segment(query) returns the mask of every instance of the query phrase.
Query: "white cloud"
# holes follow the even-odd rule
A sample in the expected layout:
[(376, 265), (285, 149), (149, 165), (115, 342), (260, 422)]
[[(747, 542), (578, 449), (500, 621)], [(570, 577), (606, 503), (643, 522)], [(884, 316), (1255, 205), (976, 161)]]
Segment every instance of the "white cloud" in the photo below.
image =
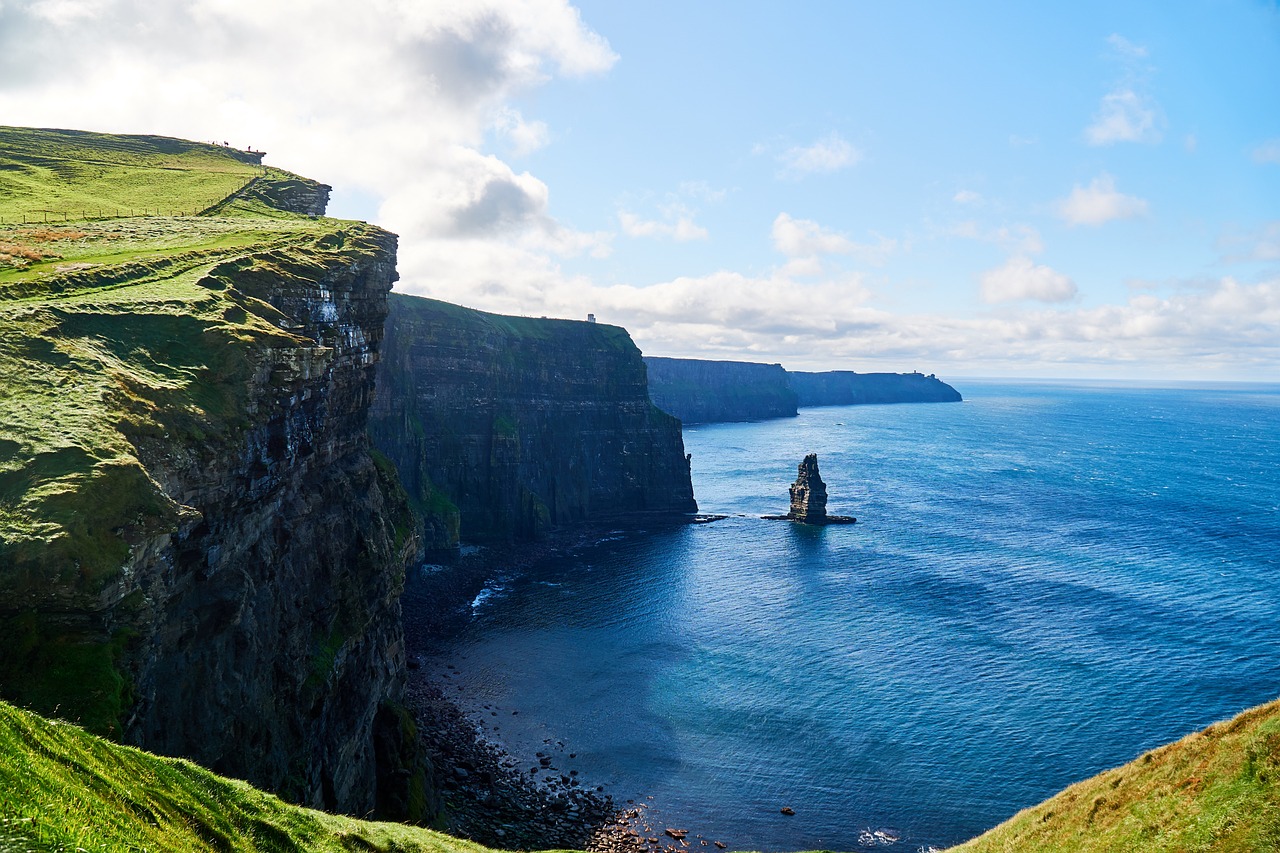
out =
[(771, 235), (775, 246), (780, 252), (791, 257), (795, 257), (837, 253), (846, 254), (853, 250), (853, 242), (843, 235), (821, 227), (818, 223), (810, 220), (796, 220), (784, 212), (778, 214), (773, 223)]
[(549, 129), (543, 121), (526, 121), (520, 112), (504, 104), (498, 110), (492, 123), (493, 129), (510, 142), (513, 154), (518, 157), (524, 156), (545, 146), (549, 140)]
[(783, 177), (799, 178), (812, 174), (833, 172), (855, 164), (861, 160), (862, 154), (837, 133), (832, 132), (807, 146), (794, 146), (781, 153), (777, 159), (783, 164)]
[(875, 244), (860, 244), (850, 239), (846, 235), (824, 228), (818, 223), (811, 220), (795, 219), (783, 211), (776, 217), (772, 226), (771, 234), (774, 245), (780, 252), (794, 259), (833, 254), (847, 255), (870, 265), (882, 265), (899, 247), (898, 241), (873, 232), (873, 236), (878, 240)]
[(680, 242), (695, 240), (706, 240), (709, 236), (707, 229), (696, 224), (688, 214), (677, 215), (673, 221), (666, 222), (654, 220), (646, 220), (626, 210), (619, 210), (618, 217), (623, 232), (632, 237), (667, 237)]
[(965, 205), (979, 205), (984, 201), (982, 196), (979, 192), (963, 189), (956, 192), (953, 197), (953, 201), (958, 204)]
[(1252, 155), (1254, 162), (1259, 163), (1273, 163), (1280, 164), (1280, 138), (1276, 138), (1263, 143), (1253, 150)]
[[(790, 298), (805, 299), (806, 289), (773, 291), (774, 279), (749, 280), (722, 273), (701, 279), (684, 280), (667, 294), (672, 299), (662, 317), (631, 317), (622, 306), (601, 309), (613, 322), (624, 321), (645, 353), (778, 361), (794, 368), (919, 369), (937, 373), (986, 371), (1034, 376), (1098, 376), (1172, 378), (1238, 378), (1280, 370), (1280, 279), (1248, 286), (1229, 278), (1166, 298), (1144, 293), (1132, 296), (1125, 303), (1078, 309), (1002, 307), (999, 313), (969, 318), (927, 314), (893, 315), (874, 309), (865, 293), (844, 299), (839, 284), (828, 284), (818, 295), (832, 306), (815, 317), (809, 306), (826, 302), (789, 303)], [(765, 310), (734, 318), (734, 329), (696, 322), (697, 312), (711, 306), (677, 296), (687, 290), (713, 300), (717, 292), (732, 293), (746, 282), (749, 295), (765, 300)], [(607, 296), (595, 304), (610, 304)]]
[(0, 3), (0, 113), (7, 123), (224, 140), (268, 150), (268, 162), (338, 186), (334, 214), (343, 214), (342, 197), (380, 200), (377, 222), (401, 235), (402, 284), (433, 282), (441, 269), (482, 271), (497, 263), (507, 274), (537, 278), (565, 255), (608, 253), (610, 234), (575, 232), (549, 214), (549, 188), (533, 174), (518, 171), (484, 149), (488, 141), (518, 157), (550, 142), (547, 124), (514, 109), (512, 100), (558, 76), (600, 74), (617, 60), (606, 41), (586, 27), (568, 0), (480, 0), (463, 4), (372, 0), (357, 12), (343, 0), (204, 0), (155, 4), (134, 0), (46, 0), (32, 4)]
[(1157, 126), (1158, 112), (1153, 102), (1147, 97), (1127, 88), (1120, 88), (1105, 95), (1091, 125), (1085, 131), (1088, 142), (1094, 146), (1108, 145), (1118, 142), (1158, 142), (1161, 138), (1161, 132)]
[(1105, 173), (1092, 181), (1088, 187), (1075, 186), (1069, 196), (1057, 204), (1058, 215), (1071, 225), (1086, 225), (1097, 226), (1112, 220), (1133, 218), (1147, 214), (1148, 206), (1146, 200), (1120, 193), (1115, 188), (1114, 179)]
[(1033, 300), (1056, 303), (1073, 299), (1079, 293), (1075, 283), (1068, 277), (1044, 265), (1036, 265), (1027, 256), (1014, 256), (1009, 259), (1004, 266), (984, 272), (981, 277), (981, 295), (984, 302), (996, 303), (1025, 300)]

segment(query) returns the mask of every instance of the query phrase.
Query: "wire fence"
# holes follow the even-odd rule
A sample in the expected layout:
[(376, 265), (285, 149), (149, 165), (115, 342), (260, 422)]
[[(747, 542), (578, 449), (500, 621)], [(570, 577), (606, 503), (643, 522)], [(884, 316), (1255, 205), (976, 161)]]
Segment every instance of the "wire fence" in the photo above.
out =
[(0, 216), (0, 226), (15, 225), (39, 225), (143, 217), (187, 217), (198, 216), (234, 199), (242, 193), (261, 177), (265, 177), (268, 171), (264, 168), (260, 175), (255, 175), (233, 192), (223, 197), (200, 202), (198, 207), (110, 207), (82, 208), (78, 211), (74, 210), (37, 209)]

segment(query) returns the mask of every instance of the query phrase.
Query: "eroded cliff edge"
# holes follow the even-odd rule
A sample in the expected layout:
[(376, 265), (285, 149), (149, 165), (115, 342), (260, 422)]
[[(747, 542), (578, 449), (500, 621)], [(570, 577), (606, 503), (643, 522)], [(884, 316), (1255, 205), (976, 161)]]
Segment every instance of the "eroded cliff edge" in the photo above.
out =
[(651, 404), (642, 357), (624, 329), (606, 324), (495, 315), (420, 297), (393, 294), (370, 429), (375, 446), (395, 463), (412, 501), (424, 517), (430, 546), (446, 548), (460, 541), (505, 541), (540, 538), (557, 526), (590, 519), (627, 518), (642, 514), (679, 514), (697, 511), (678, 421)]
[[(399, 600), (406, 564), (419, 546), (410, 512), (390, 466), (374, 464), (365, 429), (389, 292), (395, 277), (395, 236), (369, 225), (285, 217), (272, 221), (232, 216), (112, 220), (41, 232), (41, 246), (86, 245), (101, 262), (11, 271), (0, 282), (0, 389), (5, 414), (0, 428), (0, 694), (21, 704), (162, 753), (179, 755), (310, 805), (365, 815), (393, 791), (378, 788), (379, 757), (396, 764), (404, 744), (393, 703), (402, 689), (404, 654)], [(108, 139), (146, 157), (150, 137)], [(142, 241), (162, 232), (168, 245), (157, 251)], [(395, 784), (414, 785), (412, 769)], [(9, 240), (35, 239), (16, 229)]]

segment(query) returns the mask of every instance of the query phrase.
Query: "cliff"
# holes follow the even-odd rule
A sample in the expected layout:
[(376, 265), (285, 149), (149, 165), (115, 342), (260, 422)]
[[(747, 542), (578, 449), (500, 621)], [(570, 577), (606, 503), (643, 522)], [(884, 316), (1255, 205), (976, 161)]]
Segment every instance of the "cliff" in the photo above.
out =
[[(0, 230), (0, 357), (0, 646), (0, 695), (31, 708), (166, 754), (180, 755), (318, 807), (367, 813), (379, 798), (375, 718), (392, 727), (405, 662), (399, 604), (405, 564), (418, 546), (408, 507), (389, 467), (374, 464), (365, 429), (395, 258), (395, 237), (374, 227), (287, 215), (267, 220), (240, 209), (222, 217), (141, 217)], [(212, 162), (215, 183), (225, 179), (217, 148), (150, 138), (76, 135), (77, 146), (106, 139), (103, 157), (125, 152), (133, 169), (145, 169), (154, 151), (156, 180), (173, 172), (178, 202), (208, 188), (200, 172)], [(50, 196), (104, 197), (119, 183), (92, 184), (92, 169), (83, 180), (51, 184)], [(61, 133), (27, 132), (56, 156)], [(382, 736), (384, 764), (396, 762), (401, 742)], [(0, 173), (29, 180), (49, 177), (24, 166)]]
[(392, 294), (377, 396), (369, 425), (375, 446), (396, 464), (408, 493), (426, 519), (429, 544), (448, 548), (462, 539), (472, 541), (538, 538), (555, 526), (583, 520), (696, 511), (679, 423), (650, 403), (642, 357), (624, 329), (604, 324), (494, 315), (424, 298)]
[(819, 373), (788, 371), (778, 364), (669, 358), (646, 356), (651, 397), (657, 406), (687, 424), (696, 423), (758, 420), (767, 418), (796, 416), (798, 407), (846, 405), (872, 403), (941, 402), (961, 401), (961, 394), (932, 375), (835, 371)]
[(810, 372), (788, 371), (790, 385), (797, 395), (799, 406), (803, 407), (932, 402), (958, 402), (963, 399), (956, 390), (931, 374), (927, 376), (919, 373), (858, 373), (849, 371)]
[(794, 417), (797, 413), (797, 396), (788, 384), (786, 371), (778, 364), (655, 357), (645, 357), (651, 397), (658, 408), (678, 418), (685, 424), (710, 422), (745, 421), (777, 417)]

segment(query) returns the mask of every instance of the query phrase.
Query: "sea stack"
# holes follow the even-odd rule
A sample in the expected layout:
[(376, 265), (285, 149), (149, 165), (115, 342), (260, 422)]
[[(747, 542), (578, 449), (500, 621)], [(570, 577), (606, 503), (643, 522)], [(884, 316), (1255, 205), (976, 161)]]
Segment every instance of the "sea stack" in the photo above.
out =
[(812, 453), (805, 456), (799, 466), (797, 480), (790, 486), (790, 518), (803, 523), (812, 524), (825, 524), (827, 519), (826, 507), (827, 499), (826, 486), (820, 475), (816, 453)]
[(790, 487), (790, 512), (785, 515), (766, 515), (761, 518), (768, 520), (786, 520), (816, 526), (853, 524), (857, 519), (849, 516), (828, 515), (826, 511), (827, 495), (826, 486), (819, 472), (817, 455), (812, 453), (805, 456), (799, 466), (797, 479)]

